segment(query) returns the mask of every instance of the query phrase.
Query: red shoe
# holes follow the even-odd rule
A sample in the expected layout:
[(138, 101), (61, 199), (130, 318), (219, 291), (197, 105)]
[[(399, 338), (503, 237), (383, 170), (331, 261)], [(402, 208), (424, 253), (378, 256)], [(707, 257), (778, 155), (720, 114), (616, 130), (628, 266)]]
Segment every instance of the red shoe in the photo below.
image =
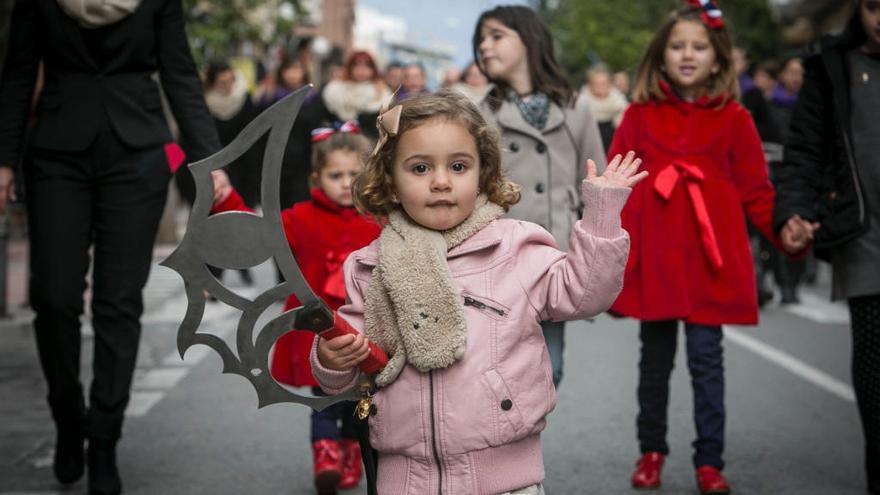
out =
[(730, 487), (720, 470), (712, 466), (705, 465), (697, 468), (696, 473), (697, 482), (699, 490), (702, 495), (720, 495), (729, 494), (731, 491)]
[(664, 455), (658, 452), (647, 452), (637, 461), (636, 468), (632, 476), (631, 482), (633, 487), (639, 489), (655, 489), (660, 487), (661, 483), (661, 479), (660, 475), (664, 460)]
[(314, 476), (314, 481), (319, 495), (335, 495), (341, 476), (342, 471), (341, 454), (339, 443), (335, 440), (324, 439), (313, 442)]
[(356, 487), (359, 483), (361, 479), (363, 471), (363, 467), (359, 442), (353, 439), (340, 439), (340, 446), (342, 453), (342, 475), (339, 484), (339, 489), (348, 489)]

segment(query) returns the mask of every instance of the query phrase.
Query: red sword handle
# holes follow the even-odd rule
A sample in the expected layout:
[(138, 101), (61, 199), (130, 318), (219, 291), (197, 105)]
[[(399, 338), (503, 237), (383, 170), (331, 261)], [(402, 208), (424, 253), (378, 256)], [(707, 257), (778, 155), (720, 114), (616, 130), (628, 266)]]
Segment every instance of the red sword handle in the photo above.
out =
[[(320, 337), (328, 340), (340, 336), (348, 334), (356, 335), (361, 334), (335, 311), (331, 312), (329, 308), (319, 300), (305, 306), (301, 309), (294, 322), (293, 327), (297, 329), (314, 331)], [(372, 341), (369, 345), (370, 353), (366, 359), (359, 364), (360, 369), (370, 375), (380, 372), (388, 362), (387, 353)]]
[[(388, 362), (388, 355), (376, 344), (370, 341), (369, 346), (370, 352), (366, 359), (359, 364), (359, 368), (364, 372), (370, 375), (378, 373), (385, 367)], [(333, 317), (333, 326), (328, 329), (318, 333), (319, 337), (329, 340), (333, 338), (348, 334), (358, 335), (360, 333), (335, 311)]]

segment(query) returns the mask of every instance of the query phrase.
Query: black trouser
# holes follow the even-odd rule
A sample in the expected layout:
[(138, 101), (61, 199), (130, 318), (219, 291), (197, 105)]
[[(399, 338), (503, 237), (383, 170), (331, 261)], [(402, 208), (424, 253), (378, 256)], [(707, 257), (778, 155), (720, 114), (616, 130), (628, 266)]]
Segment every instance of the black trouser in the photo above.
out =
[[(694, 466), (710, 465), (723, 470), (724, 431), (725, 421), (723, 351), (721, 346), (722, 332), (721, 327), (686, 324), (687, 359), (694, 396), (694, 420), (697, 432), (697, 439), (693, 444), (695, 451), (693, 458)], [(659, 452), (665, 455), (670, 452), (666, 439), (670, 373), (673, 368), (677, 345), (678, 321), (641, 322), (640, 339), (642, 343), (638, 391), (639, 411), (637, 422), (638, 437), (641, 452)]]
[[(36, 314), (34, 325), (41, 364), (48, 384), (50, 408), (59, 428), (72, 427), (85, 421), (86, 433), (93, 438), (115, 439), (119, 437), (137, 355), (143, 306), (142, 293), (150, 269), (153, 244), (164, 205), (170, 173), (162, 147), (137, 151), (127, 147), (108, 129), (103, 129), (86, 149), (76, 152), (30, 149), (25, 164), (31, 256), (31, 302)], [(84, 305), (85, 278), (90, 264), (89, 248), (93, 245), (92, 321), (95, 334), (93, 372), (88, 413), (84, 409), (81, 383), (79, 379), (81, 339), (80, 320)]]
[(852, 357), (852, 370), (853, 384), (866, 442), (866, 466), (869, 484), (874, 493), (880, 493), (880, 295), (851, 298), (849, 302), (853, 340)]

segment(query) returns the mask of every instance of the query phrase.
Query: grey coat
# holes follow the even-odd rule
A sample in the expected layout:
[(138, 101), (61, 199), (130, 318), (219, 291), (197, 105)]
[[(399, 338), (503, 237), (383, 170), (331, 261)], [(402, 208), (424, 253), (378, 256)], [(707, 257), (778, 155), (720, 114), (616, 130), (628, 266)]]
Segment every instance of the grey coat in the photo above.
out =
[(501, 133), (502, 163), (510, 180), (522, 186), (522, 200), (511, 208), (508, 217), (537, 223), (549, 231), (559, 244), (561, 249), (566, 249), (571, 229), (577, 218), (581, 205), (578, 192), (580, 183), (585, 176), (587, 158), (592, 158), (597, 164), (600, 171), (604, 169), (606, 157), (598, 127), (585, 98), (578, 97), (574, 106), (562, 108), (552, 102), (544, 130), (538, 130), (525, 121), (516, 105), (506, 99), (494, 114), (485, 98), (479, 107), (489, 123), (495, 125)]

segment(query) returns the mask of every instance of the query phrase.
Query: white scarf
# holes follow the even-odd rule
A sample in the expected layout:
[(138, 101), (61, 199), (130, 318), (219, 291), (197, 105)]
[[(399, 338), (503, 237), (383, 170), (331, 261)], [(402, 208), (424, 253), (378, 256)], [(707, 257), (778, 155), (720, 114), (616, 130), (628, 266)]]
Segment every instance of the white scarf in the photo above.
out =
[(236, 81), (231, 93), (226, 95), (212, 89), (205, 92), (205, 98), (210, 113), (216, 118), (222, 121), (226, 121), (231, 119), (237, 115), (242, 108), (248, 96), (246, 84), (242, 78), (236, 76)]
[(60, 7), (67, 15), (75, 19), (83, 28), (96, 28), (112, 24), (133, 13), (142, 0), (56, 0)]

